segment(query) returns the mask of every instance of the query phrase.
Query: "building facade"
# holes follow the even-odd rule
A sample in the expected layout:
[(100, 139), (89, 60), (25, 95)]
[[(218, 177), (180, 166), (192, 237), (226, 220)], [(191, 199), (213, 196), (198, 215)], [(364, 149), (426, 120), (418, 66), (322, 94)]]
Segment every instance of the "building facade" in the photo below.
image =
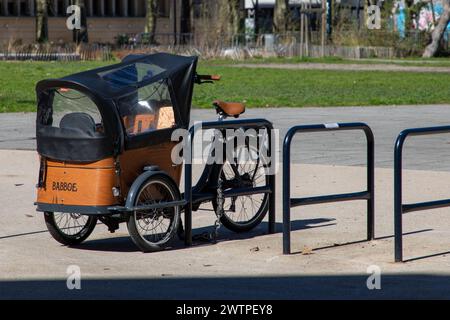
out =
[[(90, 42), (101, 43), (114, 43), (118, 34), (137, 34), (144, 31), (146, 8), (146, 0), (85, 0), (89, 38)], [(0, 0), (0, 42), (19, 41), (23, 43), (31, 43), (35, 41), (36, 13), (36, 0)], [(58, 43), (71, 42), (73, 38), (72, 31), (68, 30), (66, 26), (67, 15), (66, 10), (73, 2), (69, 0), (49, 0), (48, 15), (48, 21), (49, 41)], [(172, 33), (174, 28), (172, 6), (173, 0), (159, 0), (158, 6), (159, 10), (156, 33)], [(180, 6), (182, 0), (176, 0)], [(176, 19), (179, 21), (179, 11)]]

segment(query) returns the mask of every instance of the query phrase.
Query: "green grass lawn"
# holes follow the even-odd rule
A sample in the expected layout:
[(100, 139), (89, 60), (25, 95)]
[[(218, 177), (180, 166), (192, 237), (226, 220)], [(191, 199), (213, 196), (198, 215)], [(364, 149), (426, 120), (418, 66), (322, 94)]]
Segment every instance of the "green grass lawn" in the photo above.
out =
[[(252, 69), (228, 67), (222, 63), (200, 62), (199, 73), (222, 74), (222, 81), (213, 85), (196, 86), (193, 105), (199, 107), (209, 107), (214, 99), (245, 102), (249, 107), (289, 107), (324, 106), (418, 104), (450, 103), (450, 74), (387, 72), (374, 71), (370, 72), (346, 71)], [(0, 112), (10, 112), (35, 111), (35, 85), (39, 80), (47, 78), (55, 78), (107, 64), (99, 62), (83, 62), (67, 63), (45, 62), (0, 62)]]
[(212, 67), (201, 66), (198, 72), (211, 73), (217, 73), (223, 76), (222, 81), (214, 85), (198, 87), (195, 92), (194, 105), (202, 106), (208, 106), (213, 98), (229, 100), (244, 101), (249, 107), (294, 107), (317, 106), (350, 106), (408, 104), (429, 104), (450, 103), (450, 74), (387, 72), (374, 71), (370, 72), (352, 71), (295, 70), (230, 68), (222, 66)]
[(35, 86), (38, 81), (48, 78), (56, 78), (108, 64), (97, 62), (77, 62), (69, 63), (47, 62), (0, 62), (0, 112), (9, 112), (36, 111), (35, 102), (36, 98), (35, 91)]

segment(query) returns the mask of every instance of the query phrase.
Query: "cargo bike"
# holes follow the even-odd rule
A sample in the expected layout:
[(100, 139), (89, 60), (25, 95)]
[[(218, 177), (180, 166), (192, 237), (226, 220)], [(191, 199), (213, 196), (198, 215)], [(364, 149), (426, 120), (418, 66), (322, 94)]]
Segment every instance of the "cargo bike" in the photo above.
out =
[[(218, 76), (201, 76), (196, 73), (197, 58), (158, 53), (150, 55), (130, 55), (117, 64), (75, 74), (59, 79), (40, 80), (36, 88), (38, 104), (36, 127), (37, 150), (40, 158), (40, 164), (36, 205), (38, 211), (43, 212), (48, 230), (55, 240), (65, 245), (77, 245), (87, 239), (99, 221), (105, 224), (111, 232), (118, 230), (120, 223), (126, 223), (131, 239), (142, 252), (155, 251), (170, 247), (177, 234), (189, 246), (192, 241), (192, 211), (197, 211), (201, 205), (209, 203), (216, 214), (215, 236), (220, 225), (236, 232), (248, 231), (259, 225), (269, 211), (269, 231), (274, 232), (274, 199), (275, 187), (274, 176), (266, 171), (267, 164), (256, 149), (246, 142), (234, 145), (233, 159), (223, 158), (221, 162), (206, 163), (197, 184), (192, 184), (192, 159), (185, 163), (185, 193), (180, 192), (183, 162), (173, 163), (173, 150), (181, 141), (172, 141), (173, 132), (178, 129), (189, 129), (191, 103), (194, 85), (220, 80)], [(271, 123), (263, 119), (224, 120), (229, 117), (237, 118), (246, 110), (243, 104), (215, 101), (213, 105), (219, 117), (218, 121), (203, 123), (203, 129), (212, 129), (224, 135), (213, 135), (212, 141), (226, 144), (225, 129), (265, 129), (269, 153), (273, 142), (267, 132), (272, 129)], [(191, 148), (195, 131), (193, 126), (181, 140)], [(235, 161), (242, 150), (253, 154), (252, 159)], [(184, 228), (182, 219), (184, 211)]]

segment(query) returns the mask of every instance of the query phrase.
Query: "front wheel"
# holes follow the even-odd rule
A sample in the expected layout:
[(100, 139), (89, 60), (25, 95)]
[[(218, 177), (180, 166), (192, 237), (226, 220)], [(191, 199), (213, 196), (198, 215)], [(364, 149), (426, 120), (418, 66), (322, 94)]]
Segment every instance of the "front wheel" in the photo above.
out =
[(86, 240), (93, 231), (97, 223), (97, 218), (93, 216), (88, 216), (75, 213), (61, 213), (45, 212), (44, 215), (45, 220), (48, 230), (54, 239), (60, 243), (67, 246), (79, 244)]
[[(151, 252), (161, 250), (169, 246), (177, 234), (177, 230), (180, 219), (180, 207), (168, 207), (162, 208), (135, 211), (129, 216), (127, 224), (128, 230), (133, 241), (140, 250), (144, 252)], [(140, 187), (134, 205), (137, 206), (142, 206), (168, 202), (177, 201), (181, 198), (177, 187), (168, 177), (162, 176), (152, 176)]]

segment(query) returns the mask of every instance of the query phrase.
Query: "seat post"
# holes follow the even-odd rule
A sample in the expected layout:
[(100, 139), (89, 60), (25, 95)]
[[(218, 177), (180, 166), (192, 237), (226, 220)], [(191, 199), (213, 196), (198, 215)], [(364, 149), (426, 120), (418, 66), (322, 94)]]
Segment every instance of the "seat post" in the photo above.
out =
[(226, 116), (223, 111), (214, 104), (213, 104), (216, 110), (217, 115), (218, 117), (218, 121), (221, 122), (224, 120), (225, 120)]
[(222, 115), (222, 120), (226, 119), (228, 117), (232, 117), (237, 118), (242, 114), (245, 112), (245, 105), (241, 103), (235, 102), (226, 102), (217, 100), (213, 102), (213, 106), (215, 107), (218, 114)]

